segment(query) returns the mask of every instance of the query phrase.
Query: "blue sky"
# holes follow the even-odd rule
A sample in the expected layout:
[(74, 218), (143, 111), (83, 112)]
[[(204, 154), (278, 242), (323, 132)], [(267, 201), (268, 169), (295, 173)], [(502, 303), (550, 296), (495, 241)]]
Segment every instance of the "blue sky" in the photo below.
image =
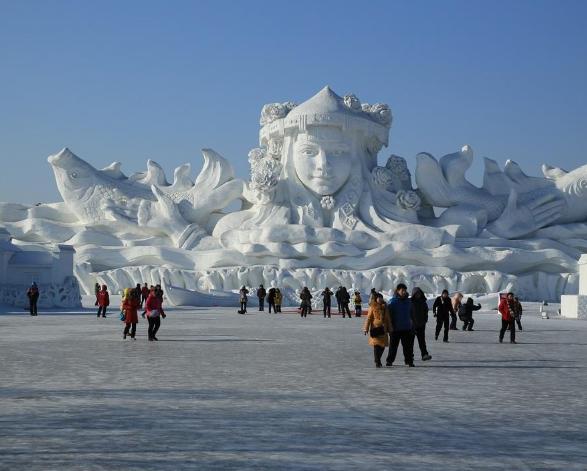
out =
[(438, 157), (470, 143), (476, 154), (469, 178), (478, 184), (482, 177), (482, 157), (489, 156), (502, 164), (509, 158), (518, 161), (529, 174), (539, 174), (541, 162), (571, 168), (587, 163), (587, 1), (339, 1), (203, 2), (191, 1), (56, 1), (44, 2), (0, 0), (0, 158), (4, 166), (0, 175), (0, 201), (32, 203), (60, 200), (46, 157), (66, 146), (98, 168), (119, 160), (127, 174), (144, 169), (147, 157), (160, 162), (171, 180), (175, 166), (191, 161), (195, 174), (201, 163), (200, 148), (212, 147), (233, 162), (238, 175), (247, 176), (247, 150), (257, 145), (259, 111), (264, 103), (290, 100), (302, 102), (328, 83), (340, 95), (353, 91), (363, 101), (389, 103), (394, 115), (390, 146), (379, 155), (383, 163), (391, 152), (406, 157), (413, 173), (416, 153), (426, 151)]

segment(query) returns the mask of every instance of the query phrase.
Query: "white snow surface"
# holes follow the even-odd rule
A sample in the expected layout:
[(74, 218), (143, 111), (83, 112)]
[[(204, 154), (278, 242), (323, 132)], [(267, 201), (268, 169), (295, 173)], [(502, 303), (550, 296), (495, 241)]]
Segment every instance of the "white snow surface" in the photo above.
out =
[(146, 322), (140, 318), (137, 341), (124, 340), (115, 305), (107, 319), (97, 319), (92, 310), (42, 313), (34, 318), (15, 310), (0, 315), (0, 358), (0, 470), (186, 470), (190, 469), (341, 470), (379, 469), (456, 470), (583, 470), (587, 468), (587, 409), (585, 404), (587, 387), (587, 323), (556, 318), (540, 320), (536, 305), (527, 305), (523, 319), (524, 331), (517, 333), (519, 345), (498, 344), (499, 317), (494, 310), (476, 312), (476, 332), (451, 332), (451, 344), (434, 342), (431, 323), (426, 334), (433, 361), (422, 363), (416, 353), (416, 368), (404, 368), (401, 348), (393, 368), (374, 369), (371, 348), (362, 332), (363, 319), (324, 318), (316, 311), (305, 320), (294, 314), (271, 315), (253, 310), (241, 317), (234, 309), (169, 309), (156, 342), (146, 342)]

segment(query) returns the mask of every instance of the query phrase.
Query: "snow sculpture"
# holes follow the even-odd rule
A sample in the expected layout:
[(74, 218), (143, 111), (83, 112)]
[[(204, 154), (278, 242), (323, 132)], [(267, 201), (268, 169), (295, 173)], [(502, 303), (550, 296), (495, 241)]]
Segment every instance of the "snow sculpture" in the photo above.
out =
[[(485, 177), (481, 189), (464, 178), (474, 156), (469, 145), (438, 160), (425, 152), (416, 157), (415, 187), (405, 158), (391, 154), (384, 165), (377, 164), (380, 151), (388, 144), (392, 115), (388, 105), (362, 103), (353, 93), (340, 97), (327, 86), (303, 104), (288, 102), (265, 105), (261, 110), (259, 147), (249, 151), (250, 180), (236, 179), (230, 163), (211, 149), (203, 149), (204, 165), (195, 181), (191, 180), (189, 163), (177, 167), (171, 185), (158, 163), (147, 161), (147, 171), (125, 176), (116, 162), (99, 171), (66, 149), (49, 158), (63, 202), (32, 207), (0, 202), (0, 223), (21, 241), (51, 244), (66, 242), (76, 247), (76, 274), (83, 288), (90, 292), (95, 281), (108, 283), (115, 291), (138, 282), (161, 283), (185, 289), (230, 290), (272, 282), (292, 292), (306, 285), (314, 289), (342, 284), (363, 289), (388, 289), (399, 281), (419, 284), (427, 292), (437, 292), (445, 288), (477, 293), (513, 289), (523, 296), (553, 299), (577, 288), (577, 261), (587, 245), (587, 206), (585, 202), (587, 165), (570, 172), (543, 165), (544, 178), (528, 177), (515, 162), (508, 161), (502, 172), (496, 162), (485, 158)], [(240, 201), (240, 209), (230, 212), (225, 209)]]
[(583, 255), (579, 260), (579, 275), (580, 277), (578, 295), (561, 295), (561, 315), (564, 317), (578, 319), (587, 319), (587, 255)]

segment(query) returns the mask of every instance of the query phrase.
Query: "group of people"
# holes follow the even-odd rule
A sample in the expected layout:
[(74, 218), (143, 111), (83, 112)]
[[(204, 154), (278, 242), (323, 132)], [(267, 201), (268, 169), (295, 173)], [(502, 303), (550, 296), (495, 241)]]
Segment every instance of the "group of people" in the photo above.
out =
[[(376, 367), (382, 367), (382, 356), (386, 347), (389, 347), (385, 365), (391, 368), (396, 358), (398, 348), (401, 342), (405, 364), (414, 367), (414, 340), (417, 339), (423, 362), (432, 358), (427, 349), (425, 333), (429, 309), (426, 297), (419, 287), (414, 288), (410, 298), (406, 285), (400, 282), (396, 288), (393, 296), (387, 304), (382, 294), (372, 291), (367, 318), (363, 327), (364, 334), (369, 336), (369, 343), (374, 349), (374, 359)], [(435, 339), (438, 340), (440, 332), (444, 329), (443, 342), (448, 342), (449, 330), (457, 330), (457, 315), (463, 323), (462, 331), (472, 331), (474, 323), (473, 312), (481, 309), (481, 305), (475, 303), (470, 297), (463, 303), (463, 294), (457, 293), (450, 299), (448, 291), (444, 290), (434, 301), (432, 311), (436, 320)], [(506, 330), (510, 330), (510, 342), (515, 343), (515, 324), (521, 329), (522, 305), (512, 292), (500, 301), (498, 310), (503, 319), (498, 341), (502, 343)]]
[[(146, 283), (142, 286), (138, 283), (135, 288), (125, 288), (121, 299), (120, 312), (120, 319), (125, 325), (123, 332), (123, 339), (129, 338), (136, 339), (136, 327), (138, 323), (138, 313), (139, 309), (143, 309), (141, 316), (147, 319), (148, 323), (148, 341), (158, 341), (156, 335), (160, 327), (161, 319), (167, 317), (162, 307), (164, 294), (160, 284), (148, 287)], [(106, 284), (101, 286), (96, 282), (95, 289), (96, 298), (95, 305), (98, 306), (97, 317), (106, 317), (106, 313), (107, 309), (110, 304), (110, 298)]]
[[(321, 293), (323, 305), (323, 314), (324, 318), (331, 318), (332, 300), (333, 296), (336, 300), (338, 313), (345, 317), (351, 318), (350, 304), (352, 299), (354, 307), (355, 316), (360, 317), (363, 311), (362, 306), (363, 301), (360, 292), (355, 289), (352, 298), (346, 287), (341, 286), (334, 292), (327, 286)], [(258, 299), (259, 311), (264, 311), (265, 301), (267, 301), (268, 307), (268, 312), (280, 313), (282, 308), (283, 296), (279, 288), (273, 286), (267, 291), (261, 283), (259, 287), (256, 291), (256, 295)], [(298, 309), (302, 319), (312, 312), (312, 302), (313, 296), (308, 287), (303, 287), (299, 294), (300, 304)], [(250, 291), (245, 285), (239, 291), (240, 308), (238, 314), (245, 314), (247, 311), (247, 306)], [(375, 291), (373, 288), (370, 299)]]
[[(259, 311), (264, 311), (265, 300), (267, 300), (269, 314), (273, 311), (275, 313), (280, 313), (281, 311), (283, 296), (279, 288), (271, 287), (268, 292), (261, 283), (256, 292), (256, 295), (258, 299)], [(247, 314), (247, 309), (249, 290), (243, 285), (239, 292), (240, 308), (238, 312), (240, 314)]]

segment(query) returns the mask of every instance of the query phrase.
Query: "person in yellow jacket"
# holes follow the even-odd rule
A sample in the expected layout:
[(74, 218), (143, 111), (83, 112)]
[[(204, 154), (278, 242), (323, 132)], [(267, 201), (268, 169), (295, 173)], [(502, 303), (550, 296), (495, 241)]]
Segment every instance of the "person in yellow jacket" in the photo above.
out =
[(281, 308), (283, 296), (279, 288), (275, 288), (274, 302), (275, 304), (275, 312), (280, 313), (281, 313)]
[(389, 335), (392, 329), (389, 315), (383, 295), (378, 293), (374, 302), (369, 307), (368, 314), (364, 324), (363, 330), (365, 335), (369, 335), (369, 345), (374, 346), (374, 354), (375, 364), (377, 368), (382, 367), (381, 358), (385, 349), (389, 344)]
[(361, 317), (362, 313), (362, 300), (360, 292), (356, 289), (354, 292), (353, 298), (355, 309), (355, 317)]

